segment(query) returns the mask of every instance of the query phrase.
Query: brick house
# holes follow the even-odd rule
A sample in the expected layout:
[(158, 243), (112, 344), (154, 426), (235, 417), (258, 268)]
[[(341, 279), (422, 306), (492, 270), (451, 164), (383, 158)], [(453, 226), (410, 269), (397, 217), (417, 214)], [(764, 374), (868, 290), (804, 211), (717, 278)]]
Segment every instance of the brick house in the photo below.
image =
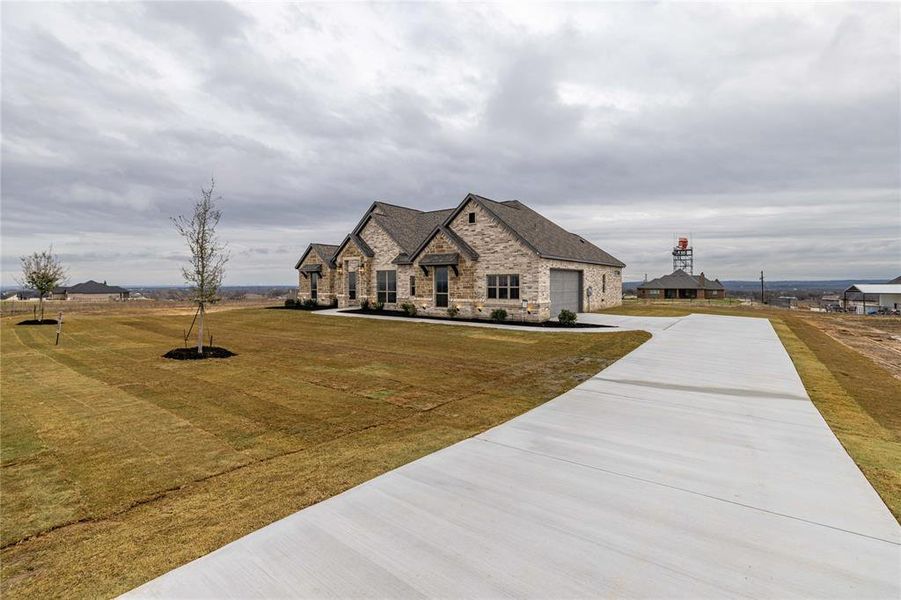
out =
[(644, 283), (638, 286), (637, 291), (638, 297), (644, 299), (720, 299), (725, 298), (725, 288), (717, 279), (711, 280), (707, 278), (703, 272), (698, 276), (690, 275), (680, 268), (673, 273)]
[[(497, 202), (471, 193), (455, 208), (432, 211), (421, 211), (380, 202), (373, 203), (350, 234), (337, 246), (312, 243), (298, 262), (300, 300), (312, 297), (311, 274), (319, 273), (317, 301), (324, 304), (336, 301), (339, 307), (358, 306), (364, 298), (393, 310), (410, 301), (423, 314), (446, 315), (449, 306), (458, 308), (460, 316), (487, 318), (494, 308), (504, 308), (513, 319), (544, 320), (557, 316), (564, 307), (577, 313), (621, 304), (623, 263), (581, 237), (563, 229), (519, 201)], [(329, 248), (336, 248), (332, 256), (326, 256)]]

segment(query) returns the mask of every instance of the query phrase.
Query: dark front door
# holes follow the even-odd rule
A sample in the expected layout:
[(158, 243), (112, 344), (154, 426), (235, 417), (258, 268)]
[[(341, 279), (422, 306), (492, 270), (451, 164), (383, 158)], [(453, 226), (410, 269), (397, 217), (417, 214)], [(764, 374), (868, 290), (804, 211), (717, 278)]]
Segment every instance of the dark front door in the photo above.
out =
[(357, 272), (348, 272), (348, 301), (355, 301), (357, 292)]
[(435, 267), (434, 270), (435, 294), (435, 305), (438, 307), (449, 307), (449, 301), (448, 267)]

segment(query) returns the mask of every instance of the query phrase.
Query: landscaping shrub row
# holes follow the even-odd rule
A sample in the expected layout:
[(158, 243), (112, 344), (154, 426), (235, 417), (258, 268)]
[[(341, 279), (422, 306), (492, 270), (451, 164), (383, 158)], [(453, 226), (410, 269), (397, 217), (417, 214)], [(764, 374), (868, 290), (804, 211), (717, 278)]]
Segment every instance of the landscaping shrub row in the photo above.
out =
[(311, 299), (306, 299), (302, 301), (289, 298), (285, 300), (284, 305), (270, 308), (300, 310), (322, 310), (336, 308), (337, 306), (337, 301), (332, 301), (332, 303), (328, 305), (322, 305)]
[(429, 315), (419, 315), (417, 307), (411, 303), (403, 303), (400, 310), (394, 310), (384, 309), (384, 305), (380, 303), (372, 303), (362, 300), (360, 308), (343, 310), (340, 312), (384, 316), (400, 318), (414, 318), (441, 321), (453, 321), (477, 323), (491, 322), (502, 325), (547, 328), (607, 328), (613, 326), (582, 323), (576, 323), (576, 314), (569, 311), (562, 311), (558, 321), (550, 321), (538, 322), (511, 320), (506, 310), (501, 308), (492, 310), (488, 319), (458, 317), (459, 311), (455, 306), (447, 309), (448, 317)]

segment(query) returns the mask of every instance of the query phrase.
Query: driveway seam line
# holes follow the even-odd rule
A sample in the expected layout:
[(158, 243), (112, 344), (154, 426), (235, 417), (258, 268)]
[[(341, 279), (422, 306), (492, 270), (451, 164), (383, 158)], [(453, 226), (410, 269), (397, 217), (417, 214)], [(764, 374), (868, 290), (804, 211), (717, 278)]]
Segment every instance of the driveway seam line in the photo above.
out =
[(901, 543), (882, 538), (795, 516), (770, 510), (680, 487), (588, 464), (510, 445), (477, 436), (471, 439), (550, 459), (595, 470), (616, 476), (622, 477), (710, 499), (777, 516), (791, 519), (813, 525), (832, 529), (837, 531), (878, 541), (901, 547)]

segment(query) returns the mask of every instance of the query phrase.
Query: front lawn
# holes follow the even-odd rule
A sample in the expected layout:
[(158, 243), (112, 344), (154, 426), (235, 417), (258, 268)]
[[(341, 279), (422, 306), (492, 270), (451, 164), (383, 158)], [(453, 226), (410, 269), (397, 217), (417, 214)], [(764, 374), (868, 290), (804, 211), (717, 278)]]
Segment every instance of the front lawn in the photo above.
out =
[(577, 335), (523, 332), (323, 316), (303, 311), (246, 309), (209, 313), (208, 324), (216, 343), (238, 354), (225, 360), (173, 361), (160, 357), (178, 343), (192, 316), (110, 307), (110, 312), (75, 314), (66, 318), (61, 346), (54, 347), (55, 327), (16, 327), (17, 315), (0, 319), (2, 405), (0, 447), (2, 595), (6, 597), (111, 596), (129, 589), (269, 523), (405, 463), (487, 429), (552, 398), (589, 377), (649, 338), (642, 331)]

